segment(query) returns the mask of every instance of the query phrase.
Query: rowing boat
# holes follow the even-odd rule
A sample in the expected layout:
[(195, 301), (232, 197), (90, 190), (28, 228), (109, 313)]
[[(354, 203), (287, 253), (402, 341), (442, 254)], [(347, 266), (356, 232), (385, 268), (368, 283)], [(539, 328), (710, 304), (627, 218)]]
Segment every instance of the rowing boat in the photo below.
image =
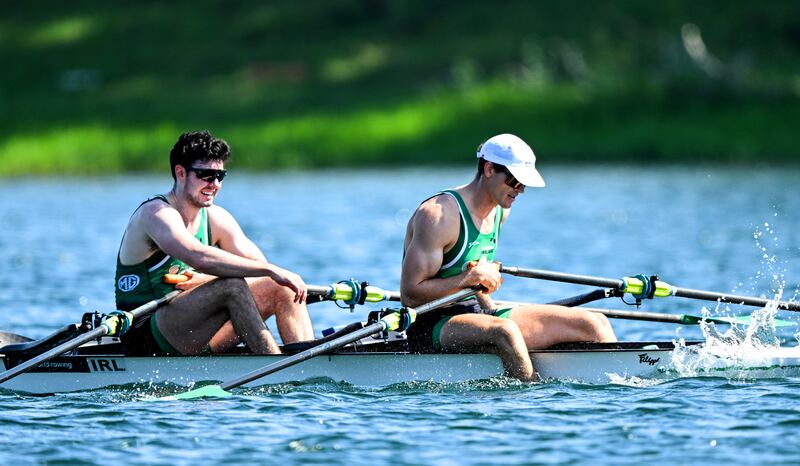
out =
[[(133, 384), (171, 384), (181, 386), (192, 386), (198, 382), (224, 380), (277, 361), (303, 349), (303, 344), (286, 346), (284, 355), (248, 355), (243, 348), (231, 354), (192, 356), (159, 356), (126, 354), (118, 338), (105, 337), (81, 346), (72, 354), (60, 356), (0, 385), (3, 389), (32, 394), (45, 394), (88, 390)], [(402, 335), (393, 333), (386, 337), (364, 339), (328, 355), (318, 356), (248, 384), (252, 386), (314, 380), (329, 380), (361, 386), (384, 386), (401, 383), (427, 381), (449, 383), (486, 379), (503, 375), (503, 368), (498, 357), (487, 353), (412, 353)], [(568, 344), (530, 353), (542, 379), (598, 384), (638, 379), (664, 380), (682, 376), (674, 360), (676, 351), (702, 348), (703, 342), (693, 341), (677, 345), (673, 342), (627, 342), (608, 344)], [(743, 364), (741, 360), (720, 360), (689, 375), (696, 376), (710, 375), (743, 378), (800, 376), (800, 347), (782, 347), (762, 350), (756, 363)], [(0, 346), (0, 359), (4, 371), (21, 362), (14, 345)]]
[[(280, 355), (253, 355), (242, 346), (230, 354), (191, 356), (159, 356), (137, 353), (135, 348), (127, 348), (115, 335), (120, 322), (117, 315), (104, 318), (96, 313), (85, 314), (81, 324), (73, 324), (37, 341), (0, 331), (0, 388), (34, 394), (69, 392), (135, 384), (169, 384), (191, 387), (199, 382), (228, 381), (212, 390), (214, 396), (236, 387), (323, 379), (363, 386), (382, 386), (410, 382), (461, 382), (503, 376), (504, 370), (499, 357), (482, 348), (470, 353), (421, 353), (412, 351), (400, 327), (409, 317), (409, 309), (372, 312), (368, 323), (357, 322), (318, 340), (285, 345)], [(532, 361), (541, 379), (599, 384), (643, 380), (661, 380), (687, 376), (716, 376), (732, 378), (759, 378), (800, 376), (800, 347), (721, 347), (711, 337), (709, 341), (673, 342), (573, 343), (530, 352)], [(671, 295), (771, 307), (775, 309), (800, 310), (797, 302), (780, 302), (676, 287), (644, 276), (617, 280), (505, 266), (501, 271), (515, 275), (608, 287), (555, 302), (567, 306), (577, 306), (601, 299), (631, 293), (639, 304), (643, 298)], [(398, 294), (352, 281), (348, 284), (341, 283), (325, 287), (308, 287), (319, 300), (342, 300), (349, 305), (400, 299)], [(583, 308), (609, 317), (695, 325), (707, 322), (750, 325), (751, 318), (718, 318)], [(475, 289), (466, 289), (415, 308), (415, 313), (424, 313), (474, 294)], [(132, 318), (152, 312), (175, 295), (177, 291), (131, 311)], [(795, 324), (768, 318), (765, 323), (773, 327)], [(184, 394), (190, 397), (207, 396), (200, 389)]]

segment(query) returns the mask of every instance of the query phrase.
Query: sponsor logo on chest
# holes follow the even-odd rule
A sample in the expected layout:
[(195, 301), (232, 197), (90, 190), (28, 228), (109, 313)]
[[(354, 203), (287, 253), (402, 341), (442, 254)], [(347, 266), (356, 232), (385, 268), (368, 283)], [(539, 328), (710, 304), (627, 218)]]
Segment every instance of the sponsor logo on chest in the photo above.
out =
[(120, 291), (125, 292), (129, 292), (135, 289), (139, 285), (140, 281), (140, 276), (132, 274), (130, 275), (125, 275), (119, 278), (117, 286)]

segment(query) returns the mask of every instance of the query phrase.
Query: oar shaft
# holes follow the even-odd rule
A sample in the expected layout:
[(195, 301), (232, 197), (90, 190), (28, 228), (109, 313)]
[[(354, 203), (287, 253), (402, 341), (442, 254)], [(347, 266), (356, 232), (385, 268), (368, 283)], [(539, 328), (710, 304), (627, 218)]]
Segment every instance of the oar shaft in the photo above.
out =
[[(110, 332), (110, 328), (106, 324), (102, 324), (101, 326), (79, 336), (8, 370), (0, 374), (0, 384), (47, 361), (76, 348), (92, 340), (106, 335)], [(134, 320), (140, 317), (151, 313), (164, 304), (168, 302), (181, 292), (176, 290), (159, 299), (150, 301), (130, 312)]]
[[(628, 285), (625, 280), (572, 274), (535, 269), (529, 269), (500, 265), (499, 272), (522, 277), (602, 287), (614, 288), (625, 292)], [(762, 307), (773, 301), (767, 299), (735, 295), (723, 293), (682, 288), (674, 286), (661, 282), (655, 282), (659, 287), (656, 292), (656, 296), (674, 296), (712, 301), (740, 304)], [(776, 303), (779, 309), (800, 311), (800, 303), (781, 301)]]
[(624, 286), (624, 281), (620, 279), (613, 279), (583, 275), (572, 274), (536, 269), (530, 269), (515, 267), (500, 266), (499, 272), (527, 278), (541, 279), (569, 283), (619, 289)]
[(384, 331), (387, 324), (381, 320), (368, 326), (356, 331), (325, 343), (310, 349), (282, 359), (262, 369), (254, 371), (220, 385), (223, 390), (228, 390), (232, 389), (304, 361), (311, 358), (321, 355), (345, 345), (380, 332)]
[[(330, 352), (355, 341), (380, 333), (387, 329), (387, 323), (380, 320), (361, 329), (291, 356), (282, 359), (274, 363), (246, 374), (236, 379), (220, 384), (220, 388), (227, 390), (240, 386), (311, 358)], [(477, 290), (465, 289), (458, 292), (420, 306), (415, 309), (417, 316), (475, 294)]]
[[(618, 310), (597, 308), (577, 307), (573, 309), (584, 310), (602, 314), (607, 317), (628, 320), (636, 320), (671, 323), (684, 324), (690, 324), (685, 315), (677, 315), (637, 311)], [(527, 303), (508, 301), (499, 301), (495, 303), (501, 308), (522, 306), (531, 304)]]
[[(766, 305), (772, 301), (767, 299), (712, 292), (707, 291), (683, 288), (677, 287), (673, 287), (673, 294), (674, 296), (712, 301), (719, 301), (734, 304), (741, 304), (762, 307)], [(779, 301), (777, 304), (778, 309), (800, 311), (800, 303), (794, 302)]]
[(38, 365), (94, 339), (104, 336), (108, 333), (108, 327), (102, 326), (62, 344), (25, 362), (10, 369), (0, 375), (0, 384)]
[(607, 317), (621, 319), (671, 323), (682, 324), (686, 324), (683, 315), (675, 315), (649, 312), (616, 310), (593, 308), (576, 308), (592, 312), (603, 314)]

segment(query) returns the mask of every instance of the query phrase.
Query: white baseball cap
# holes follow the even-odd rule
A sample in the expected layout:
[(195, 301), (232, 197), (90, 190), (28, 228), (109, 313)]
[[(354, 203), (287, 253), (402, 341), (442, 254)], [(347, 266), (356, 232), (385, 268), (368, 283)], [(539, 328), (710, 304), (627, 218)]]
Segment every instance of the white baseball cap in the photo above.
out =
[(500, 134), (489, 139), (480, 146), (477, 153), (477, 157), (506, 167), (517, 180), (527, 187), (545, 187), (545, 182), (535, 167), (536, 158), (531, 148), (520, 138), (511, 134)]

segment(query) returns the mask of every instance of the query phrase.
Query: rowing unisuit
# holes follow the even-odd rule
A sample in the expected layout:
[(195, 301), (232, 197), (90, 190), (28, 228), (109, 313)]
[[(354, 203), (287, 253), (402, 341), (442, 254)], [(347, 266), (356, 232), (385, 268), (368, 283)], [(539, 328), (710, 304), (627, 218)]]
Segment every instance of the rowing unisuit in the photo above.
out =
[[(158, 248), (151, 256), (139, 263), (131, 265), (125, 265), (121, 263), (118, 252), (115, 281), (115, 290), (116, 304), (118, 309), (127, 311), (135, 308), (151, 300), (160, 298), (174, 289), (172, 285), (164, 282), (163, 278), (166, 273), (180, 273), (190, 268), (185, 263), (170, 256)], [(200, 208), (201, 225), (194, 237), (205, 245), (209, 245), (211, 240), (210, 224), (206, 208)], [(157, 195), (143, 202), (138, 208), (148, 202), (159, 200), (170, 204), (164, 195)]]

